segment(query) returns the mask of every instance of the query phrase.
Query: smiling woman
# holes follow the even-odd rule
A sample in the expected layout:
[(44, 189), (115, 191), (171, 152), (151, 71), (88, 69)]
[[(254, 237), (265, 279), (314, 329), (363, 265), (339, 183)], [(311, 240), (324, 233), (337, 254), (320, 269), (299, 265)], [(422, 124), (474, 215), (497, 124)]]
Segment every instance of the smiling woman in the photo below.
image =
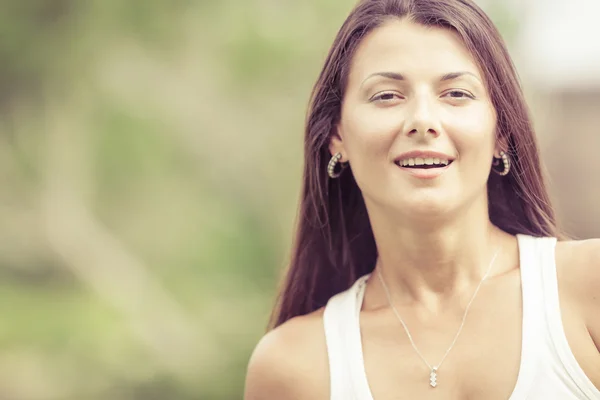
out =
[[(378, 207), (370, 207), (370, 202), (411, 211), (401, 219), (404, 226), (408, 217), (421, 219), (428, 215), (450, 215), (445, 210), (449, 211), (468, 201), (472, 205), (485, 202), (484, 194), (493, 152), (499, 157), (506, 144), (496, 140), (496, 119), (495, 110), (476, 62), (466, 49), (458, 35), (443, 29), (432, 29), (405, 19), (387, 21), (371, 34), (364, 37), (356, 50), (348, 78), (341, 110), (341, 117), (329, 146), (330, 152), (344, 154), (351, 162), (353, 176), (364, 197), (372, 220)], [(397, 176), (398, 168), (389, 168), (391, 160), (409, 161), (413, 157), (415, 161), (413, 168), (400, 168), (401, 172), (418, 179), (437, 178), (426, 182)], [(424, 169), (427, 164), (431, 165), (436, 158), (455, 162), (435, 170)], [(422, 190), (412, 190), (415, 185), (421, 186)]]
[(248, 366), (246, 399), (508, 399), (600, 399), (600, 301), (600, 241), (568, 241), (559, 233), (544, 181), (535, 136), (513, 65), (500, 35), (487, 16), (469, 0), (362, 0), (340, 29), (313, 92), (306, 128), (304, 180), (298, 225), (292, 260), (273, 315), (273, 328), (259, 343)]

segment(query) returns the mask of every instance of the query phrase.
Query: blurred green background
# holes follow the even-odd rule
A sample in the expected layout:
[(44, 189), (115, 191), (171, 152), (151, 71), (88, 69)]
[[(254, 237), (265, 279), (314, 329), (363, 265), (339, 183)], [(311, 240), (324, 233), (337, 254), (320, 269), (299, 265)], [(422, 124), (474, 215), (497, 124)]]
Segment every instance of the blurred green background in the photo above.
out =
[[(0, 400), (200, 399), (225, 400), (242, 398), (245, 371), (250, 353), (266, 327), (278, 281), (288, 259), (301, 179), (304, 117), (310, 92), (334, 35), (355, 2), (336, 0), (277, 1), (273, 0), (160, 0), (3, 0), (0, 11)], [(519, 29), (517, 21), (500, 2), (490, 2), (487, 9), (510, 41)]]

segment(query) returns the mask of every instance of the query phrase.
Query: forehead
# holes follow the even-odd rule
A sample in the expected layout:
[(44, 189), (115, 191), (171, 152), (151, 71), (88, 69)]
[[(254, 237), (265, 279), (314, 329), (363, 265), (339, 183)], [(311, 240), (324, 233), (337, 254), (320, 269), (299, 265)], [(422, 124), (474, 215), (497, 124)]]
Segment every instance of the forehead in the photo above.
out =
[(481, 74), (477, 64), (457, 34), (447, 29), (423, 26), (405, 19), (391, 19), (369, 33), (362, 41), (358, 47), (352, 61), (350, 73), (350, 81), (362, 80), (374, 72), (391, 71), (406, 75), (408, 79), (439, 76), (456, 71), (465, 71), (470, 72), (481, 78)]

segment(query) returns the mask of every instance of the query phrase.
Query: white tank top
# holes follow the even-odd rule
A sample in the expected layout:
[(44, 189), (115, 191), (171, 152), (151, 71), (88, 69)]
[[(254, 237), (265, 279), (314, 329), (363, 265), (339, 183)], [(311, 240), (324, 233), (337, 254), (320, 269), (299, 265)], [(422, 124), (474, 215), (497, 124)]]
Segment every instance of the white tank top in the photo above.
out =
[[(522, 342), (520, 367), (516, 385), (509, 400), (600, 400), (600, 392), (586, 375), (577, 362), (568, 344), (564, 331), (560, 312), (555, 258), (556, 238), (537, 238), (525, 235), (517, 235), (519, 250), (523, 307)], [(359, 314), (362, 306), (365, 284), (370, 275), (365, 275), (357, 280), (351, 288), (334, 296), (329, 300), (324, 312), (324, 325), (329, 361), (331, 392), (330, 400), (373, 400), (368, 384), (363, 359), (361, 336), (359, 324)]]

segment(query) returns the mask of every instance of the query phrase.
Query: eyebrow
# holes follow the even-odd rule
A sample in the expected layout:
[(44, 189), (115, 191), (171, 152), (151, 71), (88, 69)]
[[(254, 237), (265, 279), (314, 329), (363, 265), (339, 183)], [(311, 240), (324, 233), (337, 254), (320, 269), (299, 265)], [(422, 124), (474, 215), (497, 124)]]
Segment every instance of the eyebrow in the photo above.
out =
[(470, 72), (466, 71), (461, 71), (457, 72), (454, 72), (448, 73), (444, 75), (440, 78), (440, 81), (446, 81), (456, 79), (462, 76), (466, 75), (470, 75), (480, 81), (480, 78), (474, 74)]
[[(392, 80), (403, 81), (407, 79), (402, 74), (394, 72), (377, 72), (368, 76), (363, 82), (361, 86), (369, 79), (376, 76), (381, 76)], [(445, 74), (439, 78), (440, 82), (456, 79), (462, 76), (466, 75), (470, 75), (477, 79), (477, 80), (481, 82), (480, 78), (474, 74), (470, 72), (466, 71), (460, 71), (456, 72), (452, 72)]]

